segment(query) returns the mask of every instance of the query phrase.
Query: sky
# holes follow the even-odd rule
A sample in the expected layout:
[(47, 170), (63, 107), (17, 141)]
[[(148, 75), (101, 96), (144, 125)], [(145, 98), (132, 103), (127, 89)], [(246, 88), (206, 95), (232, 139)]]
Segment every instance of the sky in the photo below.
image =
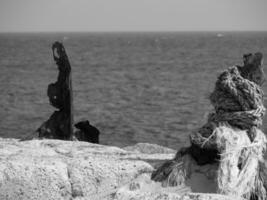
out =
[(66, 32), (121, 31), (260, 31), (267, 31), (267, 0), (0, 0), (0, 32)]

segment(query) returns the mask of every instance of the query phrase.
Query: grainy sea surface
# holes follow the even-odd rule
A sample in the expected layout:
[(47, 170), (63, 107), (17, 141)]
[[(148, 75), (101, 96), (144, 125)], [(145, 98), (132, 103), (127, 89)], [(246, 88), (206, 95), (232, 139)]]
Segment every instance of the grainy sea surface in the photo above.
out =
[[(0, 136), (20, 138), (36, 130), (42, 122), (48, 119), (54, 110), (50, 105), (46, 93), (48, 83), (56, 82), (57, 68), (52, 59), (51, 45), (56, 40), (63, 41), (71, 63), (73, 72), (74, 106), (75, 122), (86, 118), (101, 131), (100, 142), (104, 144), (123, 146), (143, 142), (155, 143), (177, 149), (188, 142), (188, 135), (205, 123), (205, 117), (212, 108), (208, 99), (209, 93), (213, 90), (216, 77), (221, 71), (234, 64), (242, 64), (242, 57), (244, 53), (260, 51), (267, 57), (267, 32), (261, 32), (232, 32), (223, 33), (223, 37), (217, 37), (217, 33), (209, 32), (201, 32), (197, 33), (70, 33), (0, 34)], [(265, 118), (263, 129), (267, 132), (267, 122)], [(267, 93), (267, 82), (263, 88)]]

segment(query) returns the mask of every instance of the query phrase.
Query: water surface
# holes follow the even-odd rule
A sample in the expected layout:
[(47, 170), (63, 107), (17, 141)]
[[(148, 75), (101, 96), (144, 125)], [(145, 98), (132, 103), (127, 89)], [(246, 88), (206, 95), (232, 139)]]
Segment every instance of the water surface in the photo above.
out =
[[(63, 40), (73, 69), (74, 108), (75, 120), (87, 119), (101, 131), (100, 139), (101, 143), (119, 146), (131, 145), (137, 142), (144, 142), (155, 143), (177, 149), (188, 141), (188, 135), (205, 123), (205, 117), (212, 108), (208, 99), (209, 93), (213, 90), (217, 75), (223, 70), (234, 64), (242, 64), (242, 57), (244, 53), (260, 51), (267, 57), (267, 33), (244, 33), (240, 32), (230, 33), (223, 33), (224, 37), (217, 37), (217, 33), (201, 33), (75, 33), (19, 34), (0, 34), (0, 136), (20, 138), (38, 128), (43, 121), (47, 120), (54, 110), (50, 105), (46, 95), (47, 85), (57, 79), (57, 69), (52, 59), (51, 45), (56, 40)], [(264, 123), (264, 130), (267, 131), (267, 122), (265, 118)], [(263, 88), (267, 93), (267, 82)]]

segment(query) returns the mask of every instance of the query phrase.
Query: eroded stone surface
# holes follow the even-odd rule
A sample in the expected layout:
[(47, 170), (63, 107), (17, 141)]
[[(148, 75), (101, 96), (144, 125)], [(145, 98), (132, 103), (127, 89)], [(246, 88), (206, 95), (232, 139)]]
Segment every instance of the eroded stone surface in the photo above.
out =
[(161, 187), (161, 183), (152, 181), (149, 174), (142, 174), (136, 178), (136, 179), (125, 185), (119, 188), (115, 196), (115, 200), (156, 200), (154, 199), (161, 200), (234, 200), (232, 199), (238, 200), (242, 199), (235, 197), (228, 197), (223, 195), (206, 193), (192, 193), (191, 188), (185, 185), (176, 187)]
[(122, 148), (128, 151), (143, 153), (148, 154), (175, 154), (176, 152), (175, 150), (155, 144), (143, 143), (138, 143), (135, 145)]
[[(168, 149), (164, 150), (164, 146), (157, 149), (158, 146), (148, 145), (137, 145), (138, 148), (131, 147), (126, 150), (115, 147), (94, 144), (82, 142), (76, 142), (53, 140), (35, 140), (20, 142), (14, 139), (0, 139), (0, 199), (9, 200), (64, 200), (71, 200), (126, 199), (174, 199), (185, 200), (185, 196), (181, 196), (182, 192), (174, 188), (168, 189), (163, 189), (160, 184), (152, 181), (149, 178), (153, 168), (150, 163), (157, 161), (163, 161), (167, 159), (171, 159), (174, 155), (174, 150), (173, 152)], [(228, 198), (222, 198), (219, 200), (225, 200)], [(142, 181), (146, 180), (145, 185)]]

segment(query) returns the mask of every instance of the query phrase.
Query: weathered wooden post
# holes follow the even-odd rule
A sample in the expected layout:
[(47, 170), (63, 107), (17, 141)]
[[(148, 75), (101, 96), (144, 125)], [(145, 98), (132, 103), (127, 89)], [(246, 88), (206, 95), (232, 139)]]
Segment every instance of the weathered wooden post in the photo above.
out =
[(59, 69), (58, 82), (63, 81), (61, 82), (63, 89), (62, 87), (63, 96), (62, 101), (63, 99), (63, 109), (65, 113), (66, 117), (68, 117), (69, 118), (68, 123), (68, 134), (70, 141), (73, 137), (73, 101), (72, 80), (72, 75), (70, 63), (64, 47), (62, 43), (58, 42), (55, 42), (52, 47), (53, 53), (53, 57)]
[(49, 98), (50, 104), (54, 107), (59, 109), (53, 113), (47, 121), (42, 124), (40, 128), (37, 129), (38, 137), (43, 138), (50, 138), (57, 139), (72, 140), (74, 135), (73, 134), (73, 101), (72, 84), (72, 80), (71, 67), (63, 44), (59, 42), (56, 42), (52, 45), (53, 57), (58, 67), (59, 73), (56, 82), (48, 85), (47, 94)]
[(72, 140), (77, 139), (77, 140), (95, 143), (99, 143), (99, 135), (100, 133), (98, 129), (90, 124), (88, 120), (78, 122), (74, 125), (78, 129), (74, 134), (73, 128), (74, 124), (73, 113), (73, 101), (72, 80), (72, 76), (70, 63), (63, 44), (59, 42), (55, 42), (52, 46), (53, 58), (56, 63), (58, 67), (59, 73), (56, 82), (48, 85), (47, 94), (49, 98), (50, 104), (57, 109), (50, 117), (50, 118), (41, 125), (35, 132), (28, 135), (21, 140), (29, 140), (35, 138), (48, 138), (53, 139)]

